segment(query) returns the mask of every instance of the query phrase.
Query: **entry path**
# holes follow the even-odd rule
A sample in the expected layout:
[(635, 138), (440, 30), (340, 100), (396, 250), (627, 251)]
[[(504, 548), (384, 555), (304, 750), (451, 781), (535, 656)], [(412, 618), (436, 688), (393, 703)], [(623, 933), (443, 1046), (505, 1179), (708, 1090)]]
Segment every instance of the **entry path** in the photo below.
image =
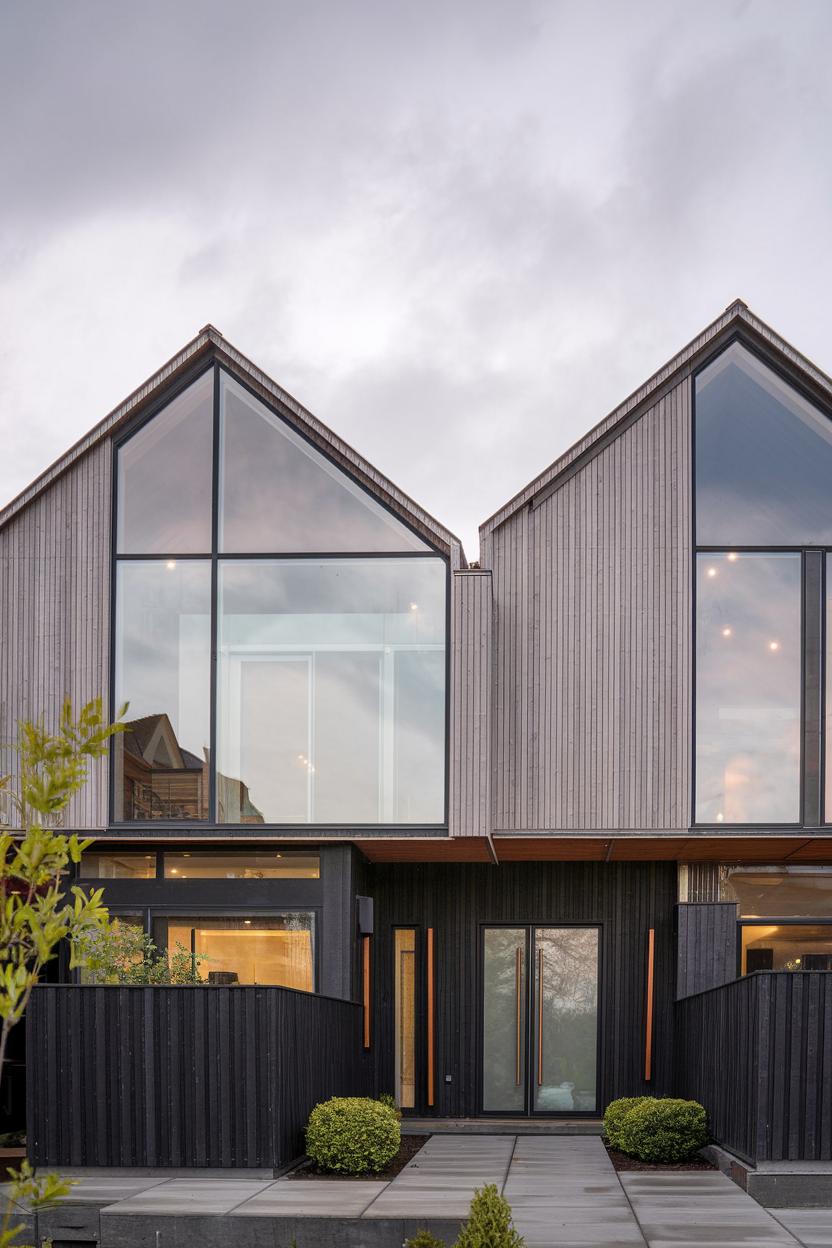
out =
[(159, 1231), (163, 1244), (235, 1245), (246, 1248), (295, 1240), (304, 1247), (329, 1245), (388, 1248), (425, 1225), (451, 1243), (457, 1226), (467, 1216), (474, 1190), (493, 1182), (511, 1204), (515, 1226), (530, 1248), (832, 1248), (832, 1210), (776, 1210), (774, 1217), (719, 1171), (615, 1172), (598, 1136), (459, 1135), (435, 1134), (392, 1182), (327, 1180), (301, 1181), (222, 1172), (181, 1175), (130, 1175), (104, 1171), (87, 1173), (53, 1214), (55, 1240), (78, 1240), (82, 1224), (103, 1248), (124, 1248), (128, 1244), (151, 1248)]

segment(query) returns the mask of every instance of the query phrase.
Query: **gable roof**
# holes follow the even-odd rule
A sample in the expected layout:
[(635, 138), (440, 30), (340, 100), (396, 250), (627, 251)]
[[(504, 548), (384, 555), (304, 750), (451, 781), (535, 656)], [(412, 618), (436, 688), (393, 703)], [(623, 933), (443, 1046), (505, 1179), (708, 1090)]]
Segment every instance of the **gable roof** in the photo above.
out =
[(192, 340), (71, 447), (0, 511), (0, 529), (26, 507), (81, 457), (107, 438), (116, 434), (143, 408), (160, 397), (177, 378), (200, 363), (215, 359), (231, 373), (243, 381), (338, 464), (342, 466), (374, 496), (387, 504), (394, 513), (407, 521), (428, 540), (448, 554), (453, 568), (466, 566), (460, 540), (375, 468), (237, 349), (214, 326), (207, 324)]
[(617, 407), (490, 517), (478, 527), (482, 539), (526, 505), (531, 505), (557, 489), (564, 474), (595, 454), (665, 391), (678, 382), (680, 373), (693, 371), (704, 357), (739, 333), (756, 344), (769, 356), (779, 356), (786, 366), (799, 373), (800, 379), (823, 403), (832, 404), (832, 379), (798, 351), (753, 313), (743, 301), (738, 299), (731, 303), (724, 312)]

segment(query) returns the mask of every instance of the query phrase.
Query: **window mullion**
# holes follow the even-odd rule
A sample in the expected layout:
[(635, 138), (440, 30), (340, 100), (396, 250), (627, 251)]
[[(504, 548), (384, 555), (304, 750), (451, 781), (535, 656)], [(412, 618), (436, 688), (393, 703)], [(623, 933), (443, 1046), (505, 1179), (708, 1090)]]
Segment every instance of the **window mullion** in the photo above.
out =
[(807, 550), (804, 555), (803, 596), (803, 805), (803, 824), (807, 827), (819, 827), (822, 822), (821, 796), (822, 788), (822, 716), (823, 702), (822, 691), (823, 669), (822, 645), (823, 635), (823, 552), (819, 550)]

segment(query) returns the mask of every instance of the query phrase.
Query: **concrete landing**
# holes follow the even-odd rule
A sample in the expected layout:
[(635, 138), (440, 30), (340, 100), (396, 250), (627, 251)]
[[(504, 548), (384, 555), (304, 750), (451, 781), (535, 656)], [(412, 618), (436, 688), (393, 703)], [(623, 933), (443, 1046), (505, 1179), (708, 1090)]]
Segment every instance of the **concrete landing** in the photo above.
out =
[(444, 1119), (403, 1117), (401, 1124), (402, 1134), (453, 1134), (510, 1135), (514, 1136), (525, 1135), (592, 1135), (601, 1136), (603, 1132), (603, 1122), (602, 1118), (554, 1119), (519, 1117), (521, 1118), (450, 1118)]

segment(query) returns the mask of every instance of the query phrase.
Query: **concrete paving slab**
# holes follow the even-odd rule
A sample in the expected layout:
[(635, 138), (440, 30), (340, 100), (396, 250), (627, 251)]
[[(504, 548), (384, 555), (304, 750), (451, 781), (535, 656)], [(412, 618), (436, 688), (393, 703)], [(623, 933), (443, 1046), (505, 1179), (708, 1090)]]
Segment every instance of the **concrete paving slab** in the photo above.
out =
[(645, 1248), (645, 1241), (602, 1142), (598, 1138), (518, 1137), (503, 1193), (512, 1207), (514, 1224), (530, 1248)]
[(69, 1195), (63, 1198), (63, 1203), (96, 1203), (108, 1205), (144, 1192), (171, 1180), (158, 1177), (112, 1177), (102, 1176), (72, 1179), (72, 1185)]
[(102, 1217), (115, 1213), (119, 1215), (150, 1214), (165, 1216), (184, 1214), (217, 1215), (227, 1214), (249, 1199), (270, 1186), (272, 1181), (258, 1181), (173, 1179), (123, 1200), (119, 1200), (101, 1210)]
[(800, 1208), (798, 1209), (778, 1209), (772, 1215), (807, 1248), (832, 1248), (832, 1208), (820, 1209)]
[(331, 1181), (323, 1180), (295, 1181), (278, 1180), (234, 1209), (235, 1216), (283, 1217), (360, 1217), (371, 1203), (388, 1186), (386, 1181)]
[(680, 1172), (661, 1174), (650, 1172), (625, 1172), (618, 1175), (650, 1248), (796, 1248), (798, 1241), (759, 1205), (721, 1172)]
[(439, 1219), (461, 1219), (467, 1216), (475, 1189), (492, 1182), (501, 1189), (507, 1174), (515, 1144), (514, 1136), (458, 1136), (444, 1135), (431, 1137), (421, 1150), (365, 1211), (364, 1218), (388, 1218), (417, 1219), (423, 1216)]

